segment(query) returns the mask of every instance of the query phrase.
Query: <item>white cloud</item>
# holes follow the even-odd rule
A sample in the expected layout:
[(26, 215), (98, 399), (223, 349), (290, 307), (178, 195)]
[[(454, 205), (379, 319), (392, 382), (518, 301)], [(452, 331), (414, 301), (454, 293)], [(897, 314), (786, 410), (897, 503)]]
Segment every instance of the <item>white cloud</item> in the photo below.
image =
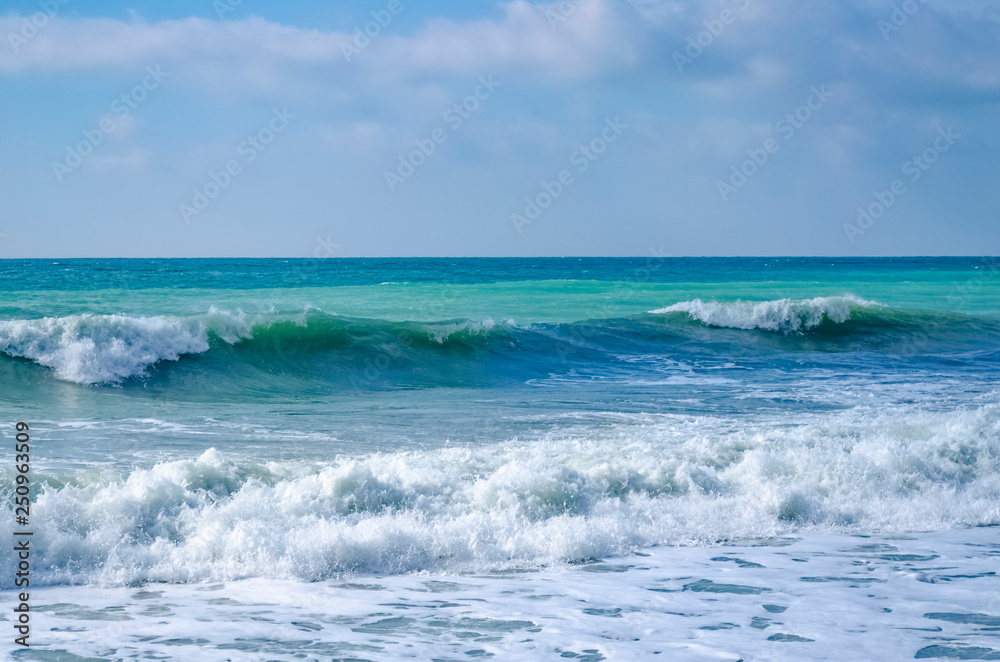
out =
[(458, 73), (472, 73), (498, 68), (522, 70), (526, 73), (537, 71), (560, 77), (581, 77), (609, 68), (615, 68), (635, 61), (637, 54), (611, 2), (604, 0), (585, 0), (562, 22), (551, 23), (546, 11), (558, 11), (557, 4), (538, 6), (521, 0), (504, 5), (505, 14), (501, 21), (486, 20), (467, 22), (440, 20), (429, 22), (424, 30), (413, 39), (393, 38), (378, 55), (386, 67), (393, 65), (424, 72), (447, 71)]
[[(212, 60), (237, 58), (248, 55), (268, 57), (295, 62), (318, 62), (340, 56), (339, 44), (345, 35), (301, 29), (268, 22), (256, 16), (243, 21), (213, 21), (197, 18), (150, 23), (142, 20), (130, 22), (104, 18), (67, 18), (56, 16), (16, 52), (12, 49), (0, 49), (0, 72), (78, 70), (123, 68), (153, 60), (166, 61), (194, 58)], [(19, 32), (22, 19), (16, 16), (0, 17), (0, 33)]]
[[(53, 18), (16, 52), (11, 48), (0, 49), (0, 73), (117, 69), (142, 66), (151, 62), (212, 68), (221, 64), (239, 71), (242, 79), (267, 86), (269, 74), (286, 65), (322, 65), (337, 74), (358, 69), (388, 77), (403, 77), (415, 74), (483, 73), (492, 69), (517, 69), (543, 77), (578, 77), (632, 60), (635, 56), (624, 33), (620, 33), (609, 0), (584, 0), (565, 22), (553, 27), (544, 14), (546, 7), (519, 0), (504, 4), (501, 19), (468, 21), (430, 20), (413, 37), (383, 34), (348, 62), (342, 46), (353, 42), (352, 32), (327, 32), (278, 24), (256, 17), (238, 21), (217, 21), (195, 18), (149, 22), (139, 19), (128, 22), (104, 18)], [(17, 33), (24, 18), (14, 15), (0, 18), (0, 34)]]
[[(875, 94), (905, 94), (930, 84), (950, 93), (959, 88), (980, 95), (1000, 88), (999, 20), (985, 10), (976, 15), (928, 6), (887, 43), (876, 24), (885, 15), (884, 7), (834, 0), (817, 0), (805, 6), (797, 0), (726, 0), (711, 2), (668, 0), (579, 0), (561, 22), (552, 23), (546, 13), (560, 13), (566, 2), (536, 4), (523, 0), (503, 2), (499, 17), (475, 20), (429, 19), (415, 32), (405, 36), (386, 31), (348, 61), (341, 48), (354, 40), (353, 30), (324, 31), (279, 24), (257, 17), (227, 22), (195, 18), (150, 22), (134, 17), (130, 21), (57, 15), (20, 49), (0, 48), (0, 75), (62, 71), (136, 70), (151, 64), (161, 65), (182, 80), (218, 96), (249, 94), (324, 97), (339, 105), (368, 94), (389, 95), (401, 85), (410, 85), (403, 96), (412, 96), (414, 88), (438, 81), (492, 73), (528, 81), (578, 82), (639, 72), (662, 77), (669, 85), (689, 86), (703, 99), (734, 101), (824, 81), (847, 79)], [(724, 7), (735, 11), (737, 17), (680, 76), (672, 63), (673, 53), (685, 50), (687, 39), (705, 29), (704, 21), (717, 18)], [(10, 15), (0, 18), (0, 35), (19, 31), (24, 17)]]

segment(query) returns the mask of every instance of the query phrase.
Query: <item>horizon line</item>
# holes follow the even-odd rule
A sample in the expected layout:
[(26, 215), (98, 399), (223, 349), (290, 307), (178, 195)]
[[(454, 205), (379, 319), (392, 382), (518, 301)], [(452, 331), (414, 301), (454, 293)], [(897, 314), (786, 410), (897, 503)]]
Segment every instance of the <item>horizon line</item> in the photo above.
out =
[(861, 259), (889, 259), (1000, 258), (1000, 255), (982, 254), (978, 255), (952, 254), (929, 255), (925, 254), (904, 254), (900, 255), (858, 255), (854, 256), (836, 255), (616, 255), (612, 256), (604, 255), (486, 256), (479, 255), (467, 256), (442, 255), (438, 256), (326, 256), (322, 257), (310, 256), (157, 256), (135, 257), (111, 256), (45, 257), (0, 257), (0, 261), (38, 261), (103, 260), (320, 260), (438, 260), (442, 259), (497, 260), (610, 259), (805, 259), (831, 259), (838, 260)]

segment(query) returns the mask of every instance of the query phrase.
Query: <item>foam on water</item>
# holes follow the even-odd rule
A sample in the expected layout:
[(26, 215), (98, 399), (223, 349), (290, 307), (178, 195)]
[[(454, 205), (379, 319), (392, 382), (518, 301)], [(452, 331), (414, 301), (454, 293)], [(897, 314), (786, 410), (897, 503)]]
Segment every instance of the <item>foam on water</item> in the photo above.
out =
[[(308, 463), (243, 462), (212, 449), (193, 459), (161, 463), (122, 475), (85, 473), (51, 478), (31, 511), (39, 545), (35, 579), (42, 584), (96, 582), (115, 586), (138, 581), (185, 581), (255, 577), (321, 579), (344, 573), (388, 573), (542, 566), (620, 554), (658, 544), (695, 545), (805, 531), (886, 532), (1000, 524), (1000, 406), (990, 405), (976, 409), (931, 413), (914, 408), (887, 415), (868, 407), (809, 417), (800, 426), (775, 420), (744, 423), (713, 417), (668, 416), (641, 428), (595, 428), (590, 433), (475, 447), (347, 456), (321, 467)], [(10, 511), (2, 513), (2, 526), (12, 527)], [(13, 577), (10, 567), (0, 577)]]
[(836, 323), (843, 323), (850, 319), (853, 308), (877, 306), (876, 302), (868, 301), (851, 295), (835, 297), (819, 297), (808, 300), (797, 300), (785, 299), (766, 301), (706, 302), (698, 298), (650, 311), (651, 314), (663, 314), (675, 312), (683, 312), (710, 326), (740, 329), (757, 329), (792, 334), (815, 328), (826, 320)]
[(26, 358), (53, 369), (58, 378), (82, 384), (117, 382), (124, 378), (142, 375), (152, 365), (162, 360), (175, 361), (182, 355), (209, 351), (209, 330), (232, 343), (250, 334), (246, 321), (237, 316), (214, 311), (209, 315), (197, 318), (181, 318), (164, 316), (144, 317), (87, 314), (34, 320), (0, 320), (0, 351), (11, 356)]
[(582, 662), (637, 660), (792, 662), (828, 660), (999, 659), (996, 630), (1000, 623), (1000, 578), (996, 573), (997, 530), (981, 528), (904, 536), (864, 537), (817, 533), (791, 538), (772, 538), (706, 547), (659, 547), (640, 554), (531, 572), (468, 574), (415, 574), (314, 582), (273, 579), (250, 579), (222, 584), (150, 584), (123, 588), (61, 587), (33, 589), (34, 659), (109, 661), (131, 659), (268, 662), (351, 660), (358, 662), (391, 662), (397, 660), (575, 660)]

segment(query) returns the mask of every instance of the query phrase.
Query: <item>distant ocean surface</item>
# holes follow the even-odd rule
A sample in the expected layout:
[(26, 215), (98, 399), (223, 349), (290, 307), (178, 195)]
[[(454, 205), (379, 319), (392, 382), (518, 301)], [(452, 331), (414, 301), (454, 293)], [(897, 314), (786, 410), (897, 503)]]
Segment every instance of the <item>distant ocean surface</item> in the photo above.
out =
[[(32, 424), (36, 500), (32, 512), (38, 646), (14, 659), (123, 659), (274, 660), (665, 659), (774, 660), (955, 658), (1000, 660), (1000, 399), (1000, 262), (992, 258), (651, 258), (409, 259), (3, 260), (0, 266), (0, 417), (10, 439), (17, 420)], [(16, 559), (4, 553), (0, 587), (10, 599)], [(3, 497), (11, 502), (13, 457), (0, 464)], [(13, 511), (3, 509), (2, 529), (14, 530)]]

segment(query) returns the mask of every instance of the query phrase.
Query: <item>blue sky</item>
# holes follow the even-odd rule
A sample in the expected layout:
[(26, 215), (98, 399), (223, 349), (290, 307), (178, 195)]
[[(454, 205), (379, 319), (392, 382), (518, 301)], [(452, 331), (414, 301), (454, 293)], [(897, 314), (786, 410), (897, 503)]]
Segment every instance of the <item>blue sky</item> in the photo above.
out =
[(186, 0), (175, 2), (37, 0), (0, 3), (0, 205), (0, 257), (164, 256), (649, 255), (813, 255), (998, 254), (1000, 195), (1000, 3), (995, 1), (757, 0), (566, 0), (562, 2), (384, 1), (341, 3)]

